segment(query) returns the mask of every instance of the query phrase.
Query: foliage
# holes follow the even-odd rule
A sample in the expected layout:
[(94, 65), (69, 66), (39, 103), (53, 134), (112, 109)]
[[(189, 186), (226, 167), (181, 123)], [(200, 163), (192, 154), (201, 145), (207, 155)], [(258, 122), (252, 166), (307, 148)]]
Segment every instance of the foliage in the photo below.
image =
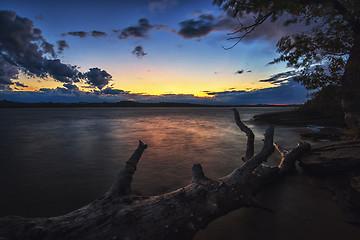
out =
[(298, 111), (301, 115), (306, 115), (320, 118), (329, 123), (329, 122), (333, 125), (344, 125), (344, 118), (342, 108), (341, 100), (340, 95), (341, 88), (337, 86), (329, 85), (324, 87), (320, 90), (311, 94), (311, 99), (307, 101), (304, 105), (299, 108)]
[(360, 0), (354, 0), (274, 0), (214, 0), (214, 3), (228, 11), (235, 16), (244, 16), (247, 14), (255, 14), (256, 17), (253, 24), (249, 26), (243, 26), (237, 31), (238, 37), (236, 37), (239, 41), (244, 37), (252, 32), (255, 28), (266, 20), (276, 21), (281, 16), (285, 14), (291, 16), (284, 21), (284, 25), (297, 24), (303, 24), (307, 25), (309, 30), (301, 33), (282, 37), (277, 44), (278, 51), (281, 55), (270, 63), (287, 62), (288, 67), (293, 67), (299, 69), (300, 75), (294, 79), (300, 82), (309, 89), (320, 89), (330, 85), (341, 86), (343, 83), (342, 79), (345, 69), (356, 35), (360, 33)]

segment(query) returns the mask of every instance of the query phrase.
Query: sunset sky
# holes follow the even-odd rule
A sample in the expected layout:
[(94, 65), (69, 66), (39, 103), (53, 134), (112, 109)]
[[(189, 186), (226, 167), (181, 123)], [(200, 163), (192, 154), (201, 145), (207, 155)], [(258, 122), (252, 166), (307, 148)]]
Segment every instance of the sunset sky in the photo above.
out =
[[(301, 26), (284, 28), (280, 21), (273, 23), (267, 22), (229, 51), (223, 48), (231, 47), (235, 42), (227, 40), (228, 34), (243, 24), (250, 23), (253, 19), (252, 15), (242, 19), (234, 19), (216, 6), (212, 5), (212, 0), (135, 0), (131, 1), (113, 0), (92, 1), (88, 0), (64, 0), (60, 1), (38, 0), (0, 0), (0, 7), (0, 100), (28, 102), (89, 102), (133, 100), (143, 102), (181, 102), (215, 104), (278, 104), (301, 103), (306, 100), (306, 89), (290, 79), (297, 73), (292, 69), (287, 68), (285, 63), (267, 65), (280, 54), (276, 52), (276, 43), (282, 35), (301, 31)], [(24, 74), (25, 68), (31, 76)]]

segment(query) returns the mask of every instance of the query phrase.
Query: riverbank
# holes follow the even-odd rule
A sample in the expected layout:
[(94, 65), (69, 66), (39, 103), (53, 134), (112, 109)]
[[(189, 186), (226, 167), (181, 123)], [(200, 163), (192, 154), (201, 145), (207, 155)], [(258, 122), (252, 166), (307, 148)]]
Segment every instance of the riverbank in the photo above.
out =
[(354, 140), (350, 138), (344, 125), (344, 122), (337, 117), (330, 117), (326, 118), (318, 114), (311, 114), (304, 111), (291, 111), (287, 112), (269, 113), (254, 116), (252, 121), (259, 122), (265, 122), (277, 125), (291, 125), (300, 126), (313, 125), (318, 126), (306, 131), (301, 134), (302, 138), (313, 141), (311, 153), (300, 160), (299, 165), (308, 174), (322, 180), (323, 184), (332, 194), (334, 199), (339, 205), (342, 211), (346, 217), (346, 221), (352, 224), (360, 226), (360, 140)]
[(278, 125), (286, 125), (297, 126), (312, 125), (338, 127), (344, 127), (345, 123), (343, 119), (339, 113), (339, 115), (331, 114), (324, 114), (314, 111), (309, 111), (301, 109), (295, 109), (295, 110), (280, 112), (260, 114), (253, 117), (253, 121), (258, 122), (264, 122), (273, 124)]

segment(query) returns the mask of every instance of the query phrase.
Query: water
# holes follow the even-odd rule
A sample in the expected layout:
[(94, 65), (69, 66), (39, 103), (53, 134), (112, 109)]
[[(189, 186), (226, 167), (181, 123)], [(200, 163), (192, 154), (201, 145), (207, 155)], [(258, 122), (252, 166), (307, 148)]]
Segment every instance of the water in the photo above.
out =
[[(215, 178), (226, 175), (242, 164), (241, 158), (246, 142), (245, 134), (240, 131), (234, 122), (232, 112), (227, 108), (84, 108), (80, 109), (0, 109), (0, 151), (1, 157), (0, 180), (0, 216), (17, 215), (32, 217), (54, 216), (64, 214), (80, 207), (103, 195), (109, 188), (115, 179), (119, 170), (135, 149), (140, 139), (149, 146), (142, 156), (133, 180), (133, 190), (144, 195), (153, 195), (167, 192), (188, 184), (191, 178), (191, 168), (194, 163), (201, 163), (207, 176)], [(338, 208), (329, 198), (329, 193), (323, 189), (319, 189), (319, 183), (314, 179), (301, 175), (292, 177), (262, 192), (258, 197), (268, 206), (273, 208), (278, 213), (272, 215), (256, 209), (240, 209), (212, 223), (208, 228), (197, 235), (195, 239), (233, 239), (240, 234), (245, 239), (256, 239), (269, 234), (258, 230), (259, 226), (273, 233), (274, 239), (288, 239), (296, 229), (303, 229), (293, 239), (302, 239), (310, 231), (324, 232), (328, 233), (327, 239), (339, 238), (344, 231), (359, 238), (360, 229), (344, 223)], [(259, 113), (284, 110), (284, 108), (238, 108), (243, 120), (254, 131), (256, 138), (255, 149), (260, 150), (262, 145), (261, 138), (267, 126), (255, 124), (249, 120), (254, 115)], [(282, 127), (275, 128), (275, 141), (289, 150), (300, 140), (298, 128)], [(273, 154), (269, 164), (276, 164), (280, 158), (279, 154)]]

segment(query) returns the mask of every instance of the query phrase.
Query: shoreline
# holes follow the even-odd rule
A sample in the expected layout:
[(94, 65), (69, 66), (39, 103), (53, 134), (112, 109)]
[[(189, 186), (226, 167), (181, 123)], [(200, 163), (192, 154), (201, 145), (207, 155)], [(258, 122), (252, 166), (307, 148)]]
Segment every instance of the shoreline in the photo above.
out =
[(320, 114), (315, 112), (311, 112), (303, 110), (294, 110), (290, 111), (278, 112), (270, 113), (266, 113), (253, 116), (252, 120), (255, 122), (275, 124), (276, 125), (300, 126), (310, 125), (314, 125), (326, 127), (345, 127), (345, 124), (343, 120), (336, 116), (324, 116)]
[(17, 102), (2, 100), (0, 103), (0, 108), (91, 108), (114, 107), (208, 107), (212, 108), (221, 107), (230, 107), (228, 108), (237, 107), (280, 107), (278, 108), (285, 107), (299, 107), (300, 105), (295, 104), (283, 105), (265, 104), (243, 105), (213, 105), (203, 104), (185, 103), (169, 102), (147, 103), (131, 101), (107, 102), (88, 102), (66, 103), (44, 102), (33, 103)]
[(310, 129), (300, 134), (303, 138), (313, 141), (311, 153), (299, 160), (299, 165), (307, 174), (321, 180), (325, 188), (333, 194), (332, 199), (338, 204), (346, 218), (346, 222), (360, 227), (360, 139), (350, 139), (345, 126), (344, 122), (334, 117), (314, 116), (303, 111), (289, 111), (287, 112), (267, 113), (254, 116), (252, 120), (255, 122), (268, 123), (278, 125), (297, 126), (316, 125), (320, 127), (319, 129)]

